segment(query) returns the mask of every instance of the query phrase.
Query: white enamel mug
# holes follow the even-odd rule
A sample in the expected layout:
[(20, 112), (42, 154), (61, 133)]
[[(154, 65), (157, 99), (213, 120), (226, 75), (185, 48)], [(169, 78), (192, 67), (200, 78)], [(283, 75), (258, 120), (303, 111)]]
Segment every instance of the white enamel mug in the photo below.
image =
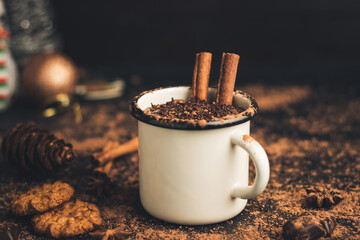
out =
[[(168, 87), (145, 92), (134, 98), (130, 106), (131, 113), (138, 120), (139, 152), (139, 185), (141, 202), (146, 211), (155, 217), (173, 223), (191, 225), (199, 225), (215, 223), (227, 220), (239, 214), (244, 208), (249, 198), (254, 198), (263, 192), (268, 182), (269, 176), (269, 163), (267, 155), (259, 143), (250, 136), (250, 119), (258, 112), (258, 106), (254, 99), (246, 93), (239, 91), (234, 93), (234, 105), (246, 109), (241, 115), (234, 119), (208, 123), (204, 126), (197, 125), (187, 122), (178, 121), (178, 122), (160, 120), (144, 111), (153, 104), (161, 104), (176, 99), (187, 99), (191, 96), (189, 87)], [(256, 168), (256, 175), (254, 185), (248, 186), (249, 154)], [(217, 89), (209, 88), (209, 102), (214, 101)]]

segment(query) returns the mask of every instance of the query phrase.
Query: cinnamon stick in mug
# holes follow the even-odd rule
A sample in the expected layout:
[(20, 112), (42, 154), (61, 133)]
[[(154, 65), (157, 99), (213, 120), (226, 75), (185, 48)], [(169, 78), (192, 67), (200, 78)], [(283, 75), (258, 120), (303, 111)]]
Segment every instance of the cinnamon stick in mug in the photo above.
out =
[(221, 65), (220, 74), (216, 99), (216, 103), (230, 105), (232, 104), (233, 97), (233, 94), (235, 83), (238, 65), (238, 64), (240, 57), (239, 55), (231, 53), (223, 53)]
[(210, 72), (211, 64), (212, 54), (207, 52), (201, 52), (196, 54), (196, 60), (194, 70), (194, 74), (193, 78), (192, 89), (193, 97), (200, 100), (207, 100), (208, 89)]
[(196, 55), (195, 64), (193, 72), (193, 76), (191, 90), (191, 98), (195, 99), (196, 97), (196, 86), (197, 80), (196, 82), (198, 69), (199, 57), (200, 53), (197, 53)]

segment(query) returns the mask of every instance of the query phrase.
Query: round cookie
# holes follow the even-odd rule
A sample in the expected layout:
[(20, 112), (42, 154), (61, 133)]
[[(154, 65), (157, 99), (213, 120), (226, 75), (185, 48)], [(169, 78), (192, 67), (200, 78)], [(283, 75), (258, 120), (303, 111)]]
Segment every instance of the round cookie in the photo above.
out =
[(17, 215), (21, 216), (26, 215), (37, 213), (41, 213), (58, 206), (67, 201), (73, 196), (74, 192), (74, 188), (67, 184), (58, 181), (52, 184), (45, 184), (40, 187), (36, 187), (30, 190), (26, 193), (21, 195), (13, 201), (12, 206), (12, 212)]
[(35, 232), (48, 235), (55, 238), (64, 237), (70, 237), (86, 233), (93, 230), (95, 226), (100, 225), (104, 222), (101, 217), (100, 212), (96, 205), (78, 200), (67, 202), (62, 205), (43, 214), (39, 215), (33, 217), (32, 221)]

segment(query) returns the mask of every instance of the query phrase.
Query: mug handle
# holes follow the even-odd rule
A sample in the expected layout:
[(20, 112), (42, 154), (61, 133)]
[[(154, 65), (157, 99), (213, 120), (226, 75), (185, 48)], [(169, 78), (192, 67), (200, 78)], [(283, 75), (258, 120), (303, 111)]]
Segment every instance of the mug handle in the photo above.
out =
[(231, 136), (232, 143), (243, 148), (244, 150), (248, 152), (255, 166), (256, 171), (256, 175), (254, 184), (250, 186), (238, 186), (233, 189), (231, 195), (233, 197), (245, 199), (253, 198), (261, 194), (264, 190), (268, 182), (269, 178), (269, 161), (266, 153), (262, 146), (254, 139), (250, 136), (245, 134), (243, 135), (235, 135)]

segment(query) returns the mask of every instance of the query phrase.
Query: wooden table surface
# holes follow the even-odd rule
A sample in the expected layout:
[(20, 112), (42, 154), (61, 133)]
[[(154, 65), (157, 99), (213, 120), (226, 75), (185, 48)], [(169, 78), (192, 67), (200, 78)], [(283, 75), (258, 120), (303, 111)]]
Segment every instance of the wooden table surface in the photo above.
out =
[[(89, 156), (103, 147), (107, 141), (114, 140), (121, 143), (137, 135), (136, 122), (129, 113), (128, 108), (129, 100), (145, 87), (130, 87), (123, 98), (96, 102), (82, 102), (83, 123), (79, 124), (75, 123), (70, 112), (51, 119), (41, 119), (33, 106), (22, 100), (16, 101), (10, 110), (0, 114), (0, 135), (17, 123), (32, 121), (64, 137), (73, 144), (79, 158), (67, 172), (59, 174), (47, 179), (41, 179), (22, 174), (1, 162), (0, 167), (0, 223), (9, 222), (18, 224), (20, 231), (20, 239), (49, 239), (46, 237), (35, 234), (31, 226), (29, 218), (17, 218), (9, 212), (9, 204), (13, 198), (39, 184), (59, 180), (69, 183), (76, 188), (76, 198), (93, 202), (98, 205), (104, 218), (106, 227), (111, 228), (122, 226), (131, 232), (130, 239), (281, 239), (282, 227), (286, 221), (301, 214), (308, 213), (317, 214), (326, 212), (336, 218), (337, 226), (330, 239), (358, 239), (360, 232), (360, 97), (358, 89), (351, 87), (341, 87), (322, 85), (272, 85), (259, 83), (237, 86), (255, 97), (260, 107), (260, 113), (251, 121), (251, 135), (263, 145), (269, 156), (271, 171), (270, 181), (264, 193), (255, 199), (249, 200), (245, 210), (232, 219), (221, 223), (204, 226), (182, 226), (166, 223), (150, 216), (141, 206), (138, 190), (138, 155), (133, 154), (117, 159), (115, 165), (119, 172), (115, 181), (116, 185), (114, 194), (109, 196), (93, 197), (85, 192), (89, 161)], [(303, 201), (305, 192), (304, 188), (310, 186), (326, 186), (340, 190), (344, 200), (329, 210), (305, 207)], [(87, 234), (72, 239), (90, 239)], [(255, 171), (251, 166), (250, 183)]]

